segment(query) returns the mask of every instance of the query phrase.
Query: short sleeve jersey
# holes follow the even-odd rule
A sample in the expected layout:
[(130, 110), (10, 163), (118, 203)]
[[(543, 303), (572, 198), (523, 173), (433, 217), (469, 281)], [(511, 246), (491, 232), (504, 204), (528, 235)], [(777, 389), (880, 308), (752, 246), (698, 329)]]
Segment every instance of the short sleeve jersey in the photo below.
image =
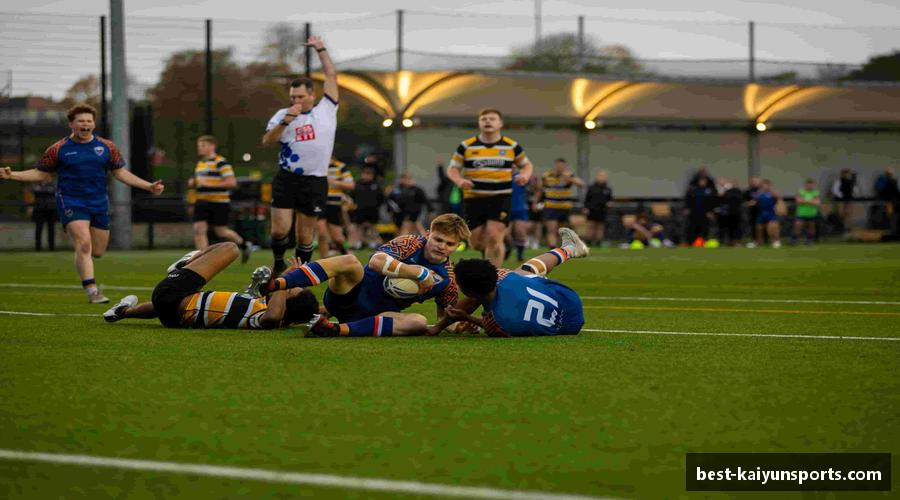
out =
[(202, 291), (192, 295), (186, 307), (182, 312), (182, 326), (189, 328), (220, 328), (243, 329), (263, 329), (261, 319), (267, 309), (266, 298), (255, 299), (245, 294), (232, 292)]
[(62, 199), (65, 206), (104, 210), (108, 208), (107, 172), (123, 167), (125, 162), (116, 146), (109, 140), (95, 136), (86, 144), (77, 142), (68, 137), (57, 142), (50, 146), (36, 163), (36, 169), (57, 175), (57, 197)]
[[(280, 148), (278, 164), (281, 169), (300, 175), (326, 177), (332, 155), (337, 124), (337, 115), (338, 103), (326, 95), (308, 112), (299, 114), (284, 130), (279, 140)], [(267, 132), (277, 126), (285, 117), (289, 108), (283, 108), (276, 112), (267, 124)]]
[[(353, 177), (346, 164), (335, 159), (331, 159), (328, 169), (328, 180), (347, 182), (345, 181), (354, 181)], [(327, 200), (327, 205), (341, 205), (345, 198), (345, 190), (335, 187), (329, 185), (328, 189)]]
[(772, 192), (760, 191), (756, 193), (755, 198), (760, 212), (767, 213), (774, 213), (777, 200), (776, 196)]
[(462, 169), (462, 175), (473, 182), (473, 188), (465, 189), (463, 193), (465, 199), (501, 195), (510, 195), (512, 191), (512, 181), (515, 165), (519, 164), (527, 158), (521, 145), (509, 137), (503, 136), (498, 142), (490, 144), (482, 142), (477, 135), (462, 142), (452, 156), (449, 166)]
[(558, 175), (552, 170), (543, 174), (542, 178), (542, 182), (544, 193), (544, 206), (549, 209), (566, 210), (571, 210), (573, 206), (576, 197), (575, 186), (570, 177), (563, 175)]
[(234, 177), (234, 172), (232, 167), (225, 158), (218, 154), (214, 158), (198, 161), (195, 168), (196, 201), (226, 203), (230, 201), (229, 190), (221, 188), (222, 184), (228, 177)]
[(563, 311), (553, 289), (551, 279), (533, 275), (526, 277), (505, 269), (498, 269), (498, 277), (494, 298), (489, 304), (485, 304), (483, 318), (487, 334), (494, 336), (512, 336), (557, 335), (562, 327)]
[[(397, 299), (384, 293), (381, 294), (385, 300), (396, 302), (400, 310), (407, 308), (415, 302), (423, 302), (433, 298), (441, 308), (456, 304), (458, 297), (458, 288), (456, 283), (452, 264), (449, 260), (436, 264), (427, 261), (424, 255), (424, 251), (427, 238), (421, 235), (408, 235), (398, 237), (380, 246), (376, 251), (385, 253), (405, 263), (423, 266), (438, 274), (442, 279), (433, 286), (426, 294), (407, 299)], [(366, 281), (375, 284), (380, 287), (384, 278), (382, 274), (370, 269), (367, 264), (365, 268)]]
[[(807, 204), (799, 204), (798, 202), (796, 209), (796, 216), (800, 217), (811, 218), (818, 216), (818, 206)], [(814, 189), (812, 190), (801, 189), (798, 193), (797, 197), (797, 201), (810, 202), (820, 196), (819, 191)]]

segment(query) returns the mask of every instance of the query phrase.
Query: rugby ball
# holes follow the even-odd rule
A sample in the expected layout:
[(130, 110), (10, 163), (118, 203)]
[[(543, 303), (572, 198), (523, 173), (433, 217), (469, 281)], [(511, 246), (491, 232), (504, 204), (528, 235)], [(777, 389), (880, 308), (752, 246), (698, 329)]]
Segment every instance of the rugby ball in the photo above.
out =
[(405, 299), (414, 297), (418, 294), (419, 288), (419, 282), (413, 279), (384, 277), (383, 284), (384, 291), (389, 295), (396, 298)]

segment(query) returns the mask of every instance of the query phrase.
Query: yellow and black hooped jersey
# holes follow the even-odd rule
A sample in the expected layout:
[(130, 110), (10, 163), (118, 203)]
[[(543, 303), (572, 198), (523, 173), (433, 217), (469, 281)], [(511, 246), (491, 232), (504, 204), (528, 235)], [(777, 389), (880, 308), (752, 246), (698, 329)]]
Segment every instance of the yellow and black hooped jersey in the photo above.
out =
[(542, 182), (544, 197), (544, 209), (568, 210), (572, 210), (576, 196), (576, 186), (571, 180), (571, 173), (567, 172), (561, 175), (556, 174), (552, 170), (543, 174), (542, 178)]
[(453, 155), (450, 162), (451, 167), (460, 168), (463, 176), (473, 182), (473, 188), (464, 190), (464, 198), (470, 198), (511, 194), (513, 169), (527, 158), (522, 147), (515, 141), (508, 137), (504, 136), (497, 142), (492, 144), (485, 144), (478, 137), (474, 136), (462, 142)]
[(191, 295), (188, 305), (182, 312), (182, 326), (190, 328), (221, 328), (244, 329), (259, 329), (263, 328), (260, 322), (263, 315), (267, 309), (265, 298), (254, 299), (247, 295), (233, 292), (203, 291)]
[(195, 168), (195, 175), (196, 201), (226, 203), (230, 201), (229, 190), (225, 189), (221, 187), (227, 177), (233, 177), (234, 173), (232, 167), (225, 158), (217, 154), (214, 158), (198, 161)]
[[(354, 181), (353, 177), (346, 164), (333, 158), (329, 164), (327, 176), (328, 180), (339, 181)], [(330, 186), (328, 187), (327, 202), (328, 205), (341, 205), (345, 198), (345, 192), (346, 190)]]

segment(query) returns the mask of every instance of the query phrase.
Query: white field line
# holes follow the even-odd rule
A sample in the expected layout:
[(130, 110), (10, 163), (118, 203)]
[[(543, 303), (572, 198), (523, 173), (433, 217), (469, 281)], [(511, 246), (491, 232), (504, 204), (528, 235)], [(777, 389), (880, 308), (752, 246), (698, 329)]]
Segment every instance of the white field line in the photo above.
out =
[(0, 315), (8, 315), (31, 316), (56, 316), (79, 317), (97, 317), (98, 319), (102, 317), (102, 313), (89, 314), (85, 313), (48, 313), (32, 312), (12, 311), (0, 310)]
[(900, 305), (900, 301), (866, 301), (842, 300), (769, 299), (714, 298), (677, 297), (615, 296), (582, 296), (582, 300), (610, 300), (633, 301), (660, 301), (683, 302), (722, 302), (745, 303), (773, 303), (796, 304), (845, 304), (868, 305)]
[(286, 472), (263, 469), (142, 460), (95, 456), (31, 452), (0, 449), (0, 459), (18, 461), (39, 462), (143, 471), (178, 473), (221, 478), (240, 479), (278, 483), (307, 485), (382, 492), (451, 497), (521, 500), (596, 500), (600, 497), (532, 491), (510, 490), (484, 487), (460, 486), (421, 482), (295, 472)]
[[(900, 305), (900, 301), (868, 301), (846, 300), (782, 299), (758, 299), (724, 298), (678, 297), (617, 296), (582, 296), (582, 300), (607, 300), (630, 301), (658, 301), (681, 302), (720, 302), (743, 303), (773, 303), (796, 304), (845, 304), (868, 305)], [(34, 288), (82, 290), (80, 285), (43, 284), (0, 283), (0, 288)], [(123, 290), (152, 291), (154, 287), (138, 286), (100, 285), (101, 290)]]
[(634, 334), (690, 336), (757, 337), (770, 338), (808, 339), (825, 340), (861, 340), (884, 341), (900, 341), (900, 337), (879, 337), (857, 336), (825, 336), (793, 334), (766, 334), (744, 333), (690, 332), (657, 331), (639, 330), (607, 329), (599, 329), (583, 328), (582, 331), (586, 332), (609, 333)]
[[(63, 289), (82, 290), (83, 286), (77, 285), (41, 284), (4, 283), (0, 283), (0, 288), (34, 288), (57, 289)], [(152, 291), (155, 287), (137, 286), (126, 286), (104, 285), (100, 284), (99, 288), (103, 290), (129, 290)]]

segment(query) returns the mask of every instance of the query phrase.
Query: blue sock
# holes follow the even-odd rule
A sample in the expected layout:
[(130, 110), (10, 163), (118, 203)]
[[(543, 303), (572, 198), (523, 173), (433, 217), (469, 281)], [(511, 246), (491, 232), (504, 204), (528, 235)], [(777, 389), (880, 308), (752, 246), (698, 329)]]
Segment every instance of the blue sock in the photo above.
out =
[(349, 331), (348, 335), (353, 337), (362, 336), (392, 336), (393, 330), (393, 318), (381, 316), (375, 316), (360, 320), (346, 323)]
[(90, 279), (86, 280), (83, 280), (81, 283), (82, 287), (85, 288), (96, 286), (96, 284), (95, 279)]
[(328, 280), (328, 276), (323, 267), (318, 262), (308, 262), (299, 268), (288, 272), (271, 282), (270, 287), (271, 291), (300, 287), (304, 288), (317, 285)]

